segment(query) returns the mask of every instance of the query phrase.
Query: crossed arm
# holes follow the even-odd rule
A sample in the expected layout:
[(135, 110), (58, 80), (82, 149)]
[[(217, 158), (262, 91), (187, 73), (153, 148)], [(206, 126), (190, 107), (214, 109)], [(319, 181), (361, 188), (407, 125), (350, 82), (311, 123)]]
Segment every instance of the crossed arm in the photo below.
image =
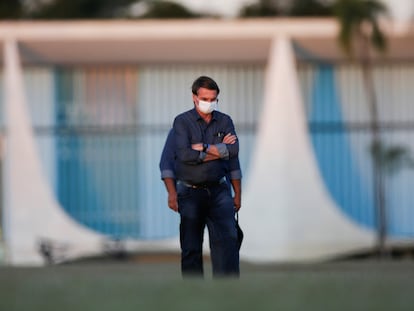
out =
[[(178, 213), (178, 205), (176, 187), (175, 178), (163, 178), (168, 194), (168, 204), (169, 208)], [(235, 210), (238, 211), (241, 206), (241, 179), (231, 179), (231, 183), (234, 191), (234, 202)], [(208, 161), (220, 159), (220, 153), (218, 149), (215, 145), (210, 145), (206, 151), (206, 155), (203, 161)], [(234, 144), (237, 139), (236, 135), (227, 134), (223, 139), (223, 144)], [(192, 144), (192, 150), (203, 151), (203, 143)]]
[[(216, 145), (208, 145), (208, 147), (206, 151), (206, 155), (203, 161), (204, 162), (220, 159), (221, 157), (220, 152)], [(233, 144), (237, 141), (237, 136), (230, 133), (228, 133), (223, 139), (223, 143), (226, 144)], [(201, 143), (191, 144), (192, 149), (198, 151), (203, 151), (203, 144)]]

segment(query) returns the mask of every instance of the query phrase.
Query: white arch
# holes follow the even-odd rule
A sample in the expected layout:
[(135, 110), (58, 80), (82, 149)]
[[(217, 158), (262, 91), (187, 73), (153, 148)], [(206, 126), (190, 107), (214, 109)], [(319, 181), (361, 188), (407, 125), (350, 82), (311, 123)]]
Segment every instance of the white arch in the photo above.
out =
[(53, 195), (51, 188), (48, 184), (42, 171), (28, 114), (22, 75), (22, 70), (16, 41), (11, 38), (5, 41), (4, 49), (5, 103), (5, 112), (7, 128), (7, 138), (5, 162), (5, 236), (7, 248), (7, 259), (10, 264), (42, 264), (43, 261), (38, 249), (39, 241), (46, 238), (68, 246), (67, 256), (72, 257), (93, 254), (101, 251), (102, 236), (82, 227), (65, 214)]
[(280, 34), (273, 39), (268, 61), (263, 111), (258, 130), (257, 141), (251, 163), (250, 176), (247, 176), (241, 213), (241, 224), (245, 232), (245, 239), (241, 251), (241, 259), (262, 262), (300, 261), (321, 259), (359, 249), (374, 246), (375, 234), (360, 227), (347, 218), (334, 203), (324, 185), (316, 162), (309, 138), (304, 110), (302, 102), (292, 46), (289, 38)]

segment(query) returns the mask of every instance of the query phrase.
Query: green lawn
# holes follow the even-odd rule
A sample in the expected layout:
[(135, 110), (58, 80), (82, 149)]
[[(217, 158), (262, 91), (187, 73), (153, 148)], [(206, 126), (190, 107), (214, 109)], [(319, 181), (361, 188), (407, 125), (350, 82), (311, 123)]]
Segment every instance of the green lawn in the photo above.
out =
[(212, 280), (210, 267), (208, 266), (205, 280), (181, 280), (178, 262), (167, 262), (81, 263), (40, 268), (20, 268), (0, 267), (0, 311), (27, 310), (55, 311), (76, 310), (100, 311), (111, 310), (121, 311), (128, 310), (157, 310), (180, 311), (253, 310), (386, 310), (414, 310), (414, 260), (406, 261), (365, 261), (339, 262), (305, 265), (271, 265), (265, 266), (242, 264), (242, 275), (239, 280), (231, 279)]

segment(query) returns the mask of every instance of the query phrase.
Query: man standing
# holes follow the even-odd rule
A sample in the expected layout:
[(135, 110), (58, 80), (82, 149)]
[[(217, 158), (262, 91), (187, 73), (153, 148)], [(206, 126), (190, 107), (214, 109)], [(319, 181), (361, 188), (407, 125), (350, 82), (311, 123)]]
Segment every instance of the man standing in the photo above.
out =
[(216, 110), (219, 88), (215, 81), (208, 77), (202, 76), (194, 81), (192, 88), (194, 108), (177, 116), (174, 121), (173, 128), (173, 134), (175, 138), (175, 171), (171, 170), (163, 177), (168, 193), (168, 204), (171, 209), (180, 213), (181, 223), (180, 222), (181, 265), (183, 275), (203, 275), (202, 247), (204, 230), (206, 224), (209, 232), (211, 256), (214, 276), (239, 276), (239, 256), (235, 218), (235, 212), (239, 210), (241, 202), (241, 170), (235, 170), (231, 172), (231, 181), (234, 192), (234, 198), (232, 198), (230, 189), (226, 181), (229, 169), (229, 163), (236, 159), (237, 163), (239, 146), (233, 123), (229, 116)]

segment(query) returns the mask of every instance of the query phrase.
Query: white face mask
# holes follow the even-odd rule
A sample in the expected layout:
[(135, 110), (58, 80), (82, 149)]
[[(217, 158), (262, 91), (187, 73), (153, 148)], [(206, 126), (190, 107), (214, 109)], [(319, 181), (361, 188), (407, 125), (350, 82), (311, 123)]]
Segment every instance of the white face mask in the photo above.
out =
[(208, 102), (206, 101), (199, 100), (198, 106), (200, 111), (206, 114), (209, 114), (215, 110), (217, 110), (217, 101)]

